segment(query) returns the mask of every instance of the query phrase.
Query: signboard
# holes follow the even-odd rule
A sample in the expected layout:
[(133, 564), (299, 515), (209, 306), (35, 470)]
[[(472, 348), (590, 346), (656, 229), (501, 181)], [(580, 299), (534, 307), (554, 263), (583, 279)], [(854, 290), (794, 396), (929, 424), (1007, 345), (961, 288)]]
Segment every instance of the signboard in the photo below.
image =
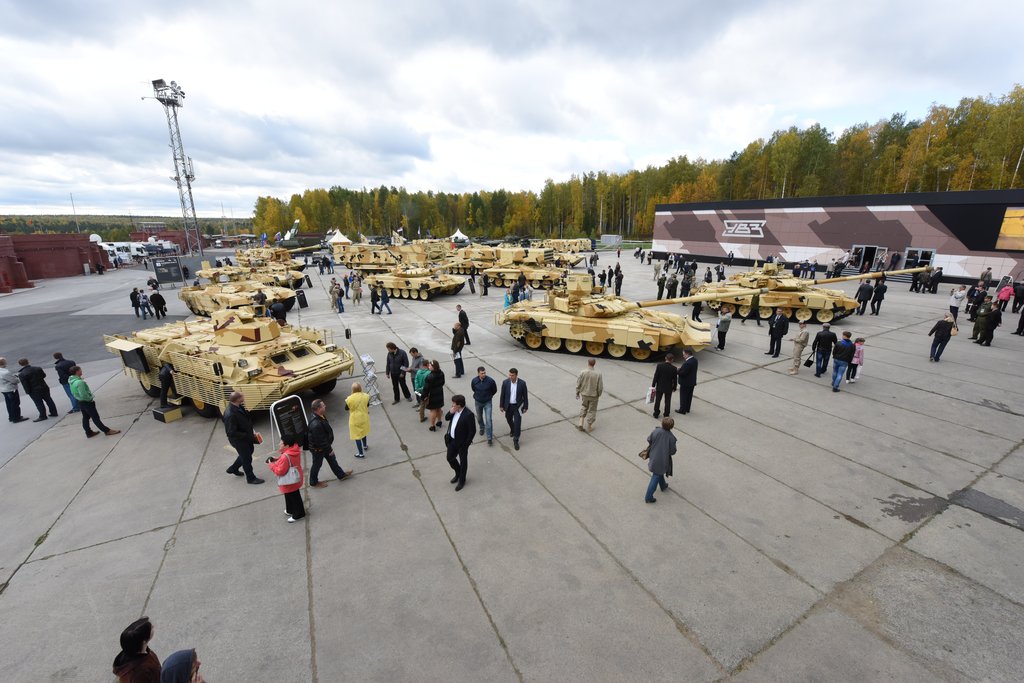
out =
[[(304, 443), (308, 422), (302, 400), (299, 396), (293, 395), (279, 400), (271, 405), (271, 414), (272, 422), (276, 429), (277, 433), (282, 435), (287, 434), (299, 437), (299, 442)], [(276, 442), (271, 446), (276, 447)]]
[(742, 237), (760, 239), (764, 237), (764, 228), (766, 224), (766, 220), (725, 220), (723, 236), (728, 237)]
[(184, 281), (181, 269), (180, 260), (178, 257), (167, 257), (163, 258), (155, 258), (152, 260), (155, 277), (160, 284), (176, 284)]

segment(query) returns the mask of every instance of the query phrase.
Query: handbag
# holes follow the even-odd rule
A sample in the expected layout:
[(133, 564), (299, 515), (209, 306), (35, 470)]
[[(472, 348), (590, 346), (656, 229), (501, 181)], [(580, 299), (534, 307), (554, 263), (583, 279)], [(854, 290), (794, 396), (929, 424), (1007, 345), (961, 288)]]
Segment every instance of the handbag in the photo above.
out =
[(297, 484), (302, 479), (298, 468), (290, 465), (288, 472), (284, 475), (277, 477), (277, 485), (282, 486)]
[(953, 336), (957, 336), (958, 332), (958, 326), (954, 323), (950, 331), (950, 335)]
[(638, 455), (643, 460), (647, 460), (649, 457), (649, 445), (642, 450), (641, 450)]
[(814, 353), (813, 349), (811, 353), (808, 357), (804, 362), (803, 365), (806, 367), (810, 367), (815, 364), (814, 363)]

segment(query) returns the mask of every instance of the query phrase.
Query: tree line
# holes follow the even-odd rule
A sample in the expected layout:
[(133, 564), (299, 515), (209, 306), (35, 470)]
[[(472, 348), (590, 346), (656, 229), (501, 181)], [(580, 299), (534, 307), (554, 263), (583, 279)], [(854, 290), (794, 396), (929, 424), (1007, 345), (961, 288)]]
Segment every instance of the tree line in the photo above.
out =
[(354, 239), (357, 234), (387, 234), (402, 227), (405, 235), (449, 235), (457, 229), (479, 238), (509, 235), (579, 237), (609, 232), (641, 237), (651, 235), (656, 204), (798, 197), (1019, 188), (1024, 186), (1024, 88), (1017, 85), (1007, 95), (965, 98), (954, 106), (933, 104), (923, 119), (910, 119), (902, 112), (877, 122), (854, 125), (837, 135), (819, 125), (775, 131), (767, 140), (759, 138), (724, 160), (689, 159), (686, 155), (670, 159), (665, 165), (622, 173), (586, 172), (559, 182), (547, 178), (541, 192), (499, 190), (466, 193), (412, 192), (396, 187), (308, 189), (285, 200), (267, 196), (256, 200), (253, 223), (256, 231), (272, 234), (299, 220), (301, 231), (324, 232), (337, 227)]

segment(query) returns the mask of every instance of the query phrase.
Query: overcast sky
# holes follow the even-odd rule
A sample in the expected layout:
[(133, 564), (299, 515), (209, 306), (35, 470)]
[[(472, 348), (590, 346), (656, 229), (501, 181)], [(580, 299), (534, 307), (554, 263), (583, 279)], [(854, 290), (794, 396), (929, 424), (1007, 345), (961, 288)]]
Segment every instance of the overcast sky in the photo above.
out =
[(534, 189), (591, 170), (621, 171), (661, 164), (675, 155), (721, 159), (779, 128), (820, 123), (837, 134), (850, 125), (902, 112), (919, 119), (933, 102), (952, 105), (965, 96), (1007, 93), (1024, 75), (1024, 50), (1019, 49), (1024, 3), (1018, 0), (799, 1), (774, 2), (689, 0), (573, 2), (568, 0), (347, 2), (182, 0), (168, 2), (0, 0), (0, 213), (70, 213), (72, 192), (79, 213), (180, 215), (165, 115), (152, 96), (152, 79), (175, 80), (187, 93), (179, 118), (184, 148), (195, 164), (194, 198), (199, 216), (250, 217), (257, 195), (287, 197), (306, 188), (396, 186), (414, 190)]

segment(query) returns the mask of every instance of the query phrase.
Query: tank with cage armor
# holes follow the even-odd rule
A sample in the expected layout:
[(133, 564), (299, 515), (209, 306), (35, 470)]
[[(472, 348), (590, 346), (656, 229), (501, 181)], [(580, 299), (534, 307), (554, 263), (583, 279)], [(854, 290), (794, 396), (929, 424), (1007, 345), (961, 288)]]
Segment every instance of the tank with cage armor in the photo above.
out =
[[(202, 316), (210, 316), (216, 311), (239, 308), (245, 306), (251, 307), (260, 306), (267, 308), (278, 302), (283, 303), (287, 312), (293, 308), (296, 296), (295, 291), (289, 288), (276, 286), (253, 280), (239, 280), (226, 282), (217, 282), (206, 285), (184, 287), (178, 292), (178, 296), (192, 313)], [(259, 302), (261, 292), (263, 301)]]

